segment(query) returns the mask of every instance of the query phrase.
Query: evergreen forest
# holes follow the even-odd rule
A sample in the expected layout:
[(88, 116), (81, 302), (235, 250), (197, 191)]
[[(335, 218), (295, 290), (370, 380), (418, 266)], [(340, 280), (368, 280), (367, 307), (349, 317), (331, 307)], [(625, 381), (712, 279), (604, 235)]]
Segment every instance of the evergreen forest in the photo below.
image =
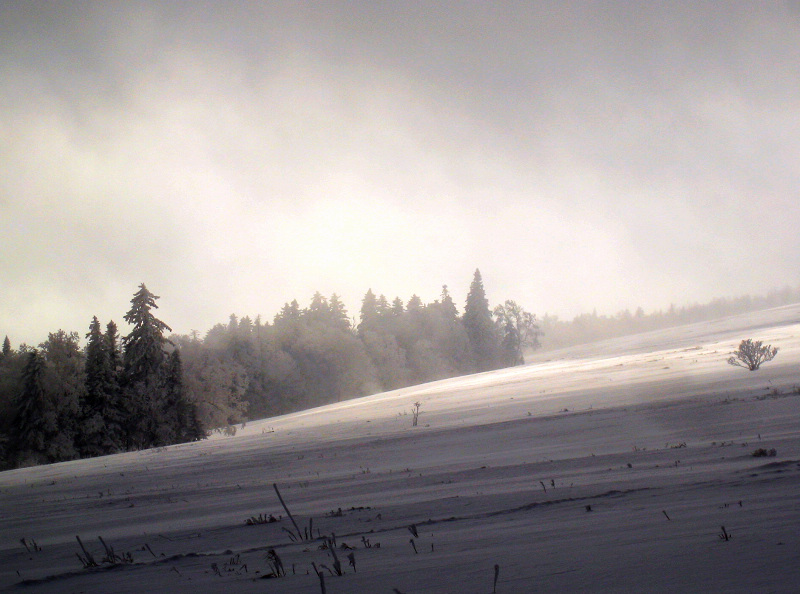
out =
[(156, 316), (158, 298), (141, 283), (123, 317), (130, 331), (121, 337), (115, 321), (90, 320), (86, 335), (58, 330), (35, 348), (24, 344), (14, 349), (6, 336), (0, 354), (0, 469), (32, 465), (200, 440), (214, 430), (232, 434), (247, 420), (262, 418), (425, 382), (522, 364), (525, 353), (541, 347), (554, 348), (799, 301), (800, 290), (784, 289), (759, 298), (737, 298), (650, 314), (621, 312), (615, 316), (582, 315), (567, 323), (546, 314), (541, 321), (511, 300), (490, 308), (480, 272), (476, 269), (461, 314), (445, 284), (438, 299), (426, 305), (416, 294), (406, 302), (366, 291), (357, 316), (351, 316), (336, 294), (326, 297), (317, 292), (304, 309), (296, 300), (286, 303), (271, 322), (232, 315), (227, 323), (216, 324), (203, 336), (196, 332), (180, 336)]

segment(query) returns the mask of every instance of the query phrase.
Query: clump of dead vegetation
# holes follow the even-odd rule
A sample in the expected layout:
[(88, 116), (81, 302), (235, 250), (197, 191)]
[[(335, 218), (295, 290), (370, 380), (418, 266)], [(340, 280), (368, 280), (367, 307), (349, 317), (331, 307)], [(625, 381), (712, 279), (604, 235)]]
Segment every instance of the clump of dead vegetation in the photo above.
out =
[(777, 450), (774, 448), (767, 449), (763, 448), (758, 448), (751, 453), (752, 457), (773, 457), (777, 456)]
[(263, 514), (259, 514), (258, 516), (252, 516), (244, 521), (246, 525), (259, 525), (275, 523), (279, 522), (281, 518), (277, 518), (272, 514), (267, 515)]
[(115, 565), (122, 564), (133, 564), (133, 559), (132, 555), (129, 551), (121, 554), (116, 553), (113, 547), (105, 542), (102, 536), (98, 538), (104, 549), (104, 555), (98, 562), (92, 553), (85, 546), (77, 534), (76, 539), (81, 549), (82, 553), (76, 553), (84, 568), (84, 569), (95, 568), (103, 564)]

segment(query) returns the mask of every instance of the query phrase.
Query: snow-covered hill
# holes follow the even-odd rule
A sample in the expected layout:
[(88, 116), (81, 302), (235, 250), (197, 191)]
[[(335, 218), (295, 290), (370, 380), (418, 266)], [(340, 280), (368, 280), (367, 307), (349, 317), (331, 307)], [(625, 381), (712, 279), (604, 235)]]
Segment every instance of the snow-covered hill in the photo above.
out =
[[(800, 587), (800, 498), (800, 305), (796, 305), (537, 355), (525, 366), (426, 384), (248, 424), (233, 437), (219, 436), (204, 442), (0, 473), (0, 587), (27, 592), (321, 592), (321, 583), (311, 564), (322, 570), (326, 592), (492, 593), (498, 565), (497, 592), (656, 591), (794, 592)], [(752, 373), (724, 362), (743, 337), (779, 346), (777, 359)], [(300, 543), (272, 485), (276, 484), (302, 533), (310, 527), (313, 538)], [(281, 559), (288, 576), (262, 580), (271, 570), (265, 555), (272, 548)], [(334, 576), (334, 558), (318, 535), (334, 535), (344, 575)], [(130, 553), (133, 563), (101, 563), (105, 552), (99, 536), (119, 555)], [(100, 566), (83, 569), (77, 535)], [(281, 518), (278, 522), (246, 526), (246, 520), (261, 515)], [(413, 403), (420, 402), (419, 425), (412, 427)], [(758, 448), (776, 456), (753, 457)]]

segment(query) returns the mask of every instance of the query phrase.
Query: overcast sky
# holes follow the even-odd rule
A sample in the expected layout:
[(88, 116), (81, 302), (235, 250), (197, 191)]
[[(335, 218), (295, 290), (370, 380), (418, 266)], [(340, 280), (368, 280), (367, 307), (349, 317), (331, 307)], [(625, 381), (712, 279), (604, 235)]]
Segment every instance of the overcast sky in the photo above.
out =
[(383, 2), (233, 3), (0, 2), (0, 329), (13, 343), (37, 344), (58, 328), (85, 333), (93, 315), (120, 323), (140, 282), (161, 297), (159, 315), (179, 333), (204, 332), (233, 313), (271, 320), (283, 303), (295, 298), (305, 307), (314, 292), (338, 293), (354, 316), (367, 289), (405, 300), (415, 293), (430, 303), (446, 283), (461, 309), (475, 268), (480, 268), (491, 304), (512, 298), (540, 316), (547, 312), (566, 318), (596, 308), (601, 314), (641, 306), (647, 311), (745, 293), (762, 293), (800, 280), (800, 2)]

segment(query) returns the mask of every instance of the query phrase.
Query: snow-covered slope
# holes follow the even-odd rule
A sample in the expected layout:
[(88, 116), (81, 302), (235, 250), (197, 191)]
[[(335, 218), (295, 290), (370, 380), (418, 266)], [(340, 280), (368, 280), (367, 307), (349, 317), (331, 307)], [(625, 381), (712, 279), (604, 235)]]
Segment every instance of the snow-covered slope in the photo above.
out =
[[(495, 564), (499, 570), (496, 592), (657, 591), (793, 592), (800, 589), (800, 497), (800, 306), (792, 306), (537, 355), (526, 366), (437, 382), (247, 424), (233, 437), (216, 437), (205, 442), (0, 473), (0, 587), (27, 592), (320, 592), (321, 584), (311, 565), (324, 568), (326, 592), (493, 592)], [(777, 358), (753, 373), (724, 363), (741, 339), (751, 337), (781, 348)], [(296, 530), (277, 499), (275, 482), (301, 530), (311, 527), (314, 540), (296, 542), (287, 532)], [(333, 576), (334, 558), (316, 536), (335, 534), (343, 576)], [(133, 564), (100, 563), (105, 553), (99, 535), (119, 554), (130, 552)], [(289, 575), (267, 580), (269, 549), (275, 549)], [(76, 534), (99, 563), (99, 568), (83, 569)], [(279, 516), (279, 522), (250, 526), (244, 521), (259, 514)], [(421, 402), (419, 425), (412, 428), (412, 403)], [(752, 457), (758, 448), (777, 451), (774, 457)]]

